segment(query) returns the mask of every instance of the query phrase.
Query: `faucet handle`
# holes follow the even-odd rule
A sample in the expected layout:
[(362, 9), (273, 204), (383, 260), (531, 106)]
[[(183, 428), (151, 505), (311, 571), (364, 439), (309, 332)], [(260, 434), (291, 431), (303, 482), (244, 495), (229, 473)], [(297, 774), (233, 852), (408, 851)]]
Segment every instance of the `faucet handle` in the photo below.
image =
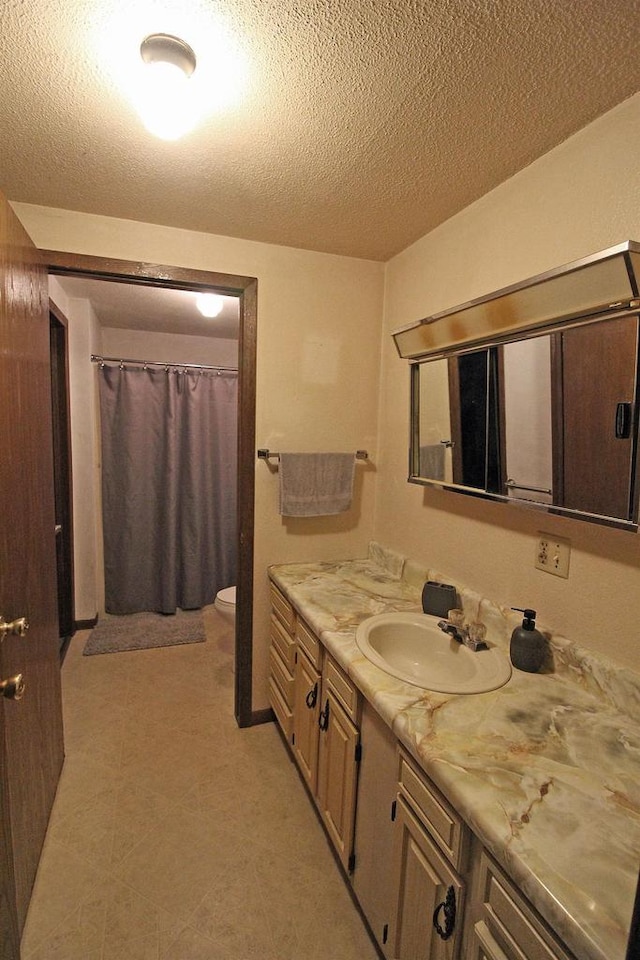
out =
[(471, 622), (468, 627), (470, 639), (474, 641), (484, 641), (486, 637), (486, 626), (481, 622)]
[(486, 638), (486, 625), (477, 621), (469, 624), (468, 627), (468, 633), (469, 645), (473, 647), (474, 650), (485, 649), (487, 646), (485, 638)]
[(448, 611), (447, 618), (449, 623), (461, 629), (464, 625), (464, 610), (457, 608), (455, 608)]

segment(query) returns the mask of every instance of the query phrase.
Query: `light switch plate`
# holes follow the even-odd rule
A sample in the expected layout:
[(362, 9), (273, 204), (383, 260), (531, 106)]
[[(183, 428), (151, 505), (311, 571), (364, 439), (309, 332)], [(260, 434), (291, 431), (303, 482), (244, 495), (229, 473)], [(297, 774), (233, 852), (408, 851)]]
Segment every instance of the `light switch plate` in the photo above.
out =
[(540, 533), (536, 549), (535, 562), (535, 567), (550, 574), (564, 578), (568, 578), (571, 547), (569, 540), (555, 536)]

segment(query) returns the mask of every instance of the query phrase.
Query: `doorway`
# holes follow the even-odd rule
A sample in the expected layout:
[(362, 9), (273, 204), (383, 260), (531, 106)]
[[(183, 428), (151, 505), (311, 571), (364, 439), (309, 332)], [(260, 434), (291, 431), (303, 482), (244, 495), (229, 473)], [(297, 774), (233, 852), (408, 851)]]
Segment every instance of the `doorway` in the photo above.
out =
[(55, 527), (57, 590), (60, 651), (62, 659), (75, 630), (73, 552), (73, 515), (72, 502), (70, 421), (69, 400), (67, 321), (54, 305), (50, 304), (50, 351), (54, 477)]
[(238, 467), (237, 500), (238, 506), (237, 535), (238, 571), (235, 652), (235, 717), (240, 728), (270, 720), (270, 711), (253, 711), (251, 694), (252, 684), (252, 624), (254, 509), (255, 409), (255, 382), (257, 315), (257, 278), (130, 261), (107, 259), (56, 251), (42, 251), (43, 260), (51, 275), (90, 277), (179, 290), (199, 290), (237, 297), (239, 302), (238, 421), (237, 459)]

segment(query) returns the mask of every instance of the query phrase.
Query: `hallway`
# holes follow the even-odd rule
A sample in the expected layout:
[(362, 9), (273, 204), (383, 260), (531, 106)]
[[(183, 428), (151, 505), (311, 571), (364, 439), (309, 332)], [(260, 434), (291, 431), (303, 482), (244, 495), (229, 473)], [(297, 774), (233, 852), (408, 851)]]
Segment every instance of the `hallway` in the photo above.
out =
[(233, 716), (233, 632), (212, 607), (204, 610), (207, 642), (151, 650), (83, 657), (86, 632), (75, 636), (62, 667), (66, 758), (23, 938), (23, 960), (286, 960), (375, 960), (376, 954), (337, 867), (311, 805), (273, 723), (239, 731)]

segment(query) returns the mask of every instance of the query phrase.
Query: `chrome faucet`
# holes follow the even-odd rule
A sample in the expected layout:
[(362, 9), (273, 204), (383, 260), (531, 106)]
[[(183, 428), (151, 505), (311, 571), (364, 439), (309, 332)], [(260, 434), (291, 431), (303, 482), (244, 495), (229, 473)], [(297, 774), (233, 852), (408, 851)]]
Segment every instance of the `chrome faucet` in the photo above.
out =
[(473, 623), (468, 625), (455, 623), (450, 620), (440, 620), (437, 625), (441, 630), (451, 636), (458, 642), (465, 645), (474, 652), (488, 648), (484, 638), (486, 628), (480, 623)]

